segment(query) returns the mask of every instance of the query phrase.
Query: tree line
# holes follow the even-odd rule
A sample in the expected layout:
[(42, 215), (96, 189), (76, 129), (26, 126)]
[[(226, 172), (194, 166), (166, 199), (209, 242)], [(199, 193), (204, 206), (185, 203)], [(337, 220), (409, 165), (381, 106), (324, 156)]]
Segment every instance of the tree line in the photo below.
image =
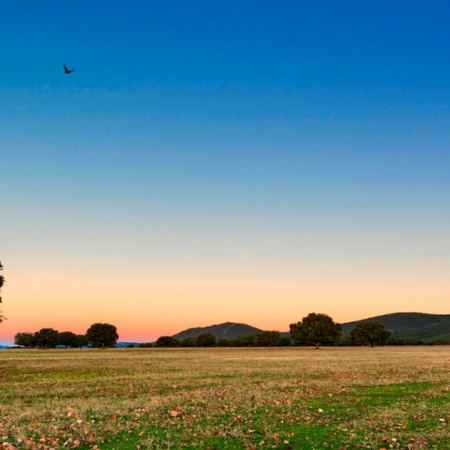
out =
[[(139, 347), (249, 347), (301, 346), (314, 346), (318, 349), (322, 346), (339, 345), (343, 346), (382, 345), (415, 345), (424, 343), (416, 340), (398, 340), (392, 339), (392, 334), (378, 321), (367, 321), (356, 324), (347, 337), (343, 337), (340, 323), (335, 323), (331, 317), (325, 314), (311, 313), (300, 321), (290, 325), (290, 336), (284, 336), (278, 331), (262, 331), (258, 333), (242, 335), (232, 339), (217, 339), (212, 333), (203, 333), (196, 337), (189, 337), (179, 340), (171, 336), (161, 336), (155, 342), (139, 344)], [(15, 337), (15, 344), (22, 347), (31, 348), (54, 348), (59, 346), (67, 348), (80, 348), (88, 346), (101, 348), (114, 347), (119, 337), (115, 326), (104, 323), (94, 323), (84, 335), (78, 335), (69, 331), (59, 332), (51, 328), (44, 328), (34, 333), (28, 332), (17, 333)]]
[(14, 344), (27, 348), (55, 348), (59, 346), (67, 348), (80, 348), (88, 346), (101, 348), (112, 347), (117, 343), (118, 337), (116, 326), (105, 323), (96, 323), (91, 325), (84, 335), (76, 334), (69, 331), (59, 332), (52, 328), (44, 328), (35, 332), (20, 332), (15, 335)]
[(240, 347), (259, 347), (296, 345), (301, 346), (312, 345), (318, 348), (323, 345), (368, 345), (372, 346), (379, 345), (385, 345), (391, 337), (391, 333), (380, 322), (374, 321), (361, 322), (352, 329), (348, 337), (343, 338), (340, 324), (334, 322), (330, 316), (323, 314), (311, 313), (300, 321), (290, 325), (290, 336), (282, 336), (279, 331), (265, 331), (255, 334), (244, 335), (228, 340), (223, 338), (216, 341), (215, 336), (209, 333), (203, 333), (195, 338), (189, 337), (179, 340), (169, 336), (161, 336), (155, 343), (141, 344), (141, 346), (172, 347), (211, 347), (216, 346), (223, 347), (227, 346)]

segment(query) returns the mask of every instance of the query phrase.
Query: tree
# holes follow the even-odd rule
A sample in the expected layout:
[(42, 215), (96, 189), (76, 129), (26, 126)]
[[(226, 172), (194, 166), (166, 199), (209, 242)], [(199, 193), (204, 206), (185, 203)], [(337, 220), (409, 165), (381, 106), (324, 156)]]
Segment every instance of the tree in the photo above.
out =
[[(3, 286), (5, 282), (4, 276), (2, 275), (0, 275), (0, 291)], [(0, 271), (3, 270), (3, 266), (1, 262), (0, 263)], [(0, 298), (0, 304), (1, 302), (1, 296)]]
[(119, 337), (117, 333), (117, 328), (113, 325), (105, 323), (95, 323), (88, 329), (86, 333), (86, 337), (88, 341), (92, 346), (104, 349), (107, 347), (111, 347), (115, 345)]
[(66, 350), (68, 347), (78, 347), (78, 337), (75, 333), (68, 331), (63, 332), (59, 333), (58, 340), (58, 345), (66, 346)]
[(261, 332), (256, 334), (255, 339), (255, 345), (258, 346), (265, 346), (267, 347), (272, 346), (276, 346), (280, 343), (281, 339), (281, 336), (279, 331), (263, 331)]
[(203, 333), (201, 334), (195, 338), (195, 346), (198, 347), (212, 347), (216, 346), (216, 340), (215, 336), (209, 333)]
[(386, 343), (391, 336), (391, 332), (386, 329), (384, 325), (377, 321), (370, 321), (366, 322), (361, 322), (355, 325), (355, 327), (350, 331), (349, 336), (349, 340), (351, 344), (356, 345), (363, 345), (370, 344), (372, 348), (376, 345), (382, 345)]
[(34, 347), (37, 345), (34, 333), (30, 332), (20, 332), (15, 335), (14, 342), (17, 345), (22, 346), (28, 348)]
[(88, 346), (89, 342), (87, 339), (86, 335), (83, 335), (79, 334), (81, 335), (76, 335), (77, 338), (76, 347), (80, 348)]
[(181, 340), (180, 345), (182, 347), (194, 347), (195, 345), (195, 338), (191, 337), (187, 337)]
[[(1, 293), (1, 289), (5, 283), (5, 279), (3, 275), (0, 274), (0, 291)], [(2, 321), (6, 319), (3, 315), (2, 311), (0, 311), (0, 324)], [(0, 271), (4, 270), (3, 269), (3, 266), (0, 261)], [(0, 303), (2, 303), (2, 298), (0, 295)]]
[(225, 338), (222, 338), (217, 341), (217, 346), (220, 347), (229, 347), (231, 345), (229, 340)]
[(256, 336), (255, 334), (244, 334), (246, 335), (241, 335), (237, 337), (236, 337), (230, 341), (230, 345), (236, 347), (250, 347), (254, 345)]
[(157, 347), (176, 347), (180, 345), (180, 341), (170, 336), (162, 336), (157, 339), (156, 344)]
[(334, 322), (331, 317), (325, 314), (310, 313), (309, 315), (303, 318), (301, 322), (295, 323), (290, 325), (290, 330), (291, 338), (298, 344), (314, 344), (318, 350), (321, 344), (331, 344), (337, 342), (341, 335), (341, 328), (340, 324)]
[(282, 336), (278, 345), (283, 347), (287, 346), (291, 346), (292, 345), (292, 341), (291, 337), (287, 336)]
[(34, 334), (35, 344), (36, 345), (41, 348), (55, 348), (58, 344), (58, 339), (59, 335), (58, 331), (51, 328), (43, 328)]

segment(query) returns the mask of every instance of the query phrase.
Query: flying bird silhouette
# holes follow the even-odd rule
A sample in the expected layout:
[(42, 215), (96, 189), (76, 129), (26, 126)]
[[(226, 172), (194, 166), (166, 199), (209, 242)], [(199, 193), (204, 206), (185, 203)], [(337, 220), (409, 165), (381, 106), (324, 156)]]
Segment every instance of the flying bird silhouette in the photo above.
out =
[(63, 68), (64, 67), (65, 74), (69, 74), (75, 70), (76, 69), (68, 69), (66, 65), (64, 64)]

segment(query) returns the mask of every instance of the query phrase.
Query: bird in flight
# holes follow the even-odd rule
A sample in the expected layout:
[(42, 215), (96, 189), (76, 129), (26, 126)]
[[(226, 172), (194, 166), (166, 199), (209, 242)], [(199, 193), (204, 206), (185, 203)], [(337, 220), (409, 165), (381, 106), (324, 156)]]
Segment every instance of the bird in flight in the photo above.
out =
[(76, 69), (68, 69), (66, 65), (64, 64), (63, 68), (64, 67), (65, 74), (69, 74), (75, 70)]

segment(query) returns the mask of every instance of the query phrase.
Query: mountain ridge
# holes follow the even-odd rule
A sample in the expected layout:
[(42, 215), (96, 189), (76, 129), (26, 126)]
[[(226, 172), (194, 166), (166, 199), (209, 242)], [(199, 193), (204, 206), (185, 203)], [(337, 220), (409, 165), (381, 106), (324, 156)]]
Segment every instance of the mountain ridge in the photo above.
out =
[(209, 333), (215, 336), (216, 340), (222, 339), (224, 338), (229, 340), (247, 334), (256, 334), (262, 331), (261, 329), (242, 323), (228, 322), (204, 327), (196, 327), (187, 329), (172, 336), (172, 337), (181, 341), (186, 338), (195, 338), (203, 333)]

